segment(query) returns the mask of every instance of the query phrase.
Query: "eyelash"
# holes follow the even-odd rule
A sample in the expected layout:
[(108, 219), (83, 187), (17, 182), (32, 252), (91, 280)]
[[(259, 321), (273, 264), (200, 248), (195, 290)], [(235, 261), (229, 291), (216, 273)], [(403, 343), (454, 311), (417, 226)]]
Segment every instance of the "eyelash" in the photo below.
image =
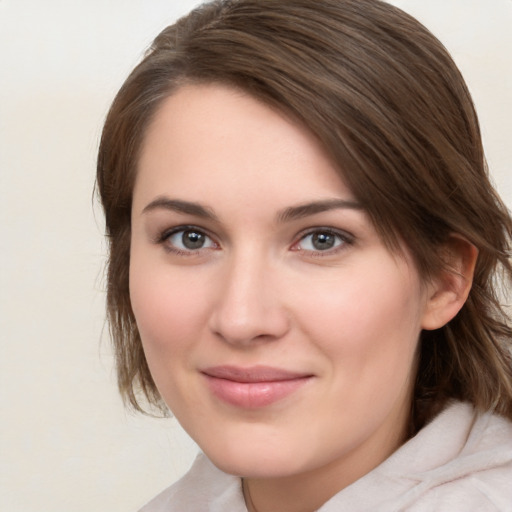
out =
[[(157, 237), (156, 243), (163, 245), (166, 251), (180, 256), (184, 256), (188, 257), (197, 255), (204, 250), (217, 249), (218, 245), (211, 236), (206, 233), (204, 229), (191, 225), (187, 225), (183, 226), (179, 226), (165, 231)], [(181, 249), (170, 243), (170, 238), (174, 235), (181, 233), (185, 233), (188, 232), (193, 232), (203, 236), (209, 240), (216, 247), (200, 247), (196, 249)]]
[[(292, 245), (292, 250), (300, 252), (308, 252), (310, 257), (320, 258), (334, 255), (341, 251), (346, 250), (348, 246), (354, 245), (354, 236), (344, 231), (326, 227), (315, 227), (317, 228), (310, 229), (300, 234), (300, 237), (298, 241)], [(326, 235), (335, 237), (337, 241), (335, 240), (336, 245), (334, 247), (323, 250), (310, 250), (299, 247), (303, 243), (306, 238), (315, 235)]]
[[(320, 257), (331, 256), (345, 249), (349, 246), (354, 244), (354, 236), (347, 232), (325, 227), (317, 227), (308, 230), (300, 234), (297, 242), (294, 242), (291, 247), (291, 251), (306, 253), (312, 257)], [(157, 238), (156, 243), (163, 245), (166, 251), (181, 256), (195, 256), (206, 250), (217, 249), (220, 245), (203, 229), (193, 225), (186, 225), (176, 227), (162, 232)], [(213, 246), (205, 247), (200, 247), (196, 249), (181, 249), (170, 243), (170, 238), (175, 235), (188, 232), (194, 232), (207, 238)], [(313, 250), (301, 248), (300, 245), (303, 244), (305, 239), (316, 234), (332, 236), (336, 238), (334, 247), (323, 250)]]

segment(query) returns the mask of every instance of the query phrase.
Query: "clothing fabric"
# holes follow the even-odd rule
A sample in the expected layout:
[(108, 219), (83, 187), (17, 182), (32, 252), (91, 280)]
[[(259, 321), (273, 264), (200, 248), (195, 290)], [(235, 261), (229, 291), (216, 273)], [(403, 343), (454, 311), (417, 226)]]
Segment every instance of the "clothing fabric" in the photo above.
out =
[[(469, 404), (455, 403), (448, 407), (378, 467), (334, 496), (320, 508), (318, 512), (499, 512), (512, 512), (512, 423), (501, 417), (489, 414), (478, 415)], [(204, 454), (199, 454), (190, 470), (183, 478), (166, 490), (145, 506), (138, 512), (247, 512), (241, 488), (240, 478), (225, 474), (214, 466)]]

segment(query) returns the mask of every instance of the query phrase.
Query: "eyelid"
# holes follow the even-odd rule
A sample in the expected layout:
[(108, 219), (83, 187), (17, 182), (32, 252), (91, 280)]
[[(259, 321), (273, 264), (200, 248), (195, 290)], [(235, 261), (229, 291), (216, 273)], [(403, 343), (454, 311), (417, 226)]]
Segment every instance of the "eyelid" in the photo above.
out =
[[(355, 238), (352, 234), (344, 230), (336, 228), (324, 226), (318, 226), (320, 227), (308, 228), (297, 235), (296, 242), (293, 243), (291, 249), (300, 252), (308, 253), (317, 256), (325, 256), (332, 255), (345, 248), (354, 244)], [(332, 248), (324, 250), (314, 250), (304, 249), (299, 247), (300, 243), (307, 237), (315, 234), (316, 233), (325, 233), (333, 235), (339, 238), (342, 243)]]
[(163, 242), (169, 238), (172, 235), (182, 231), (190, 231), (190, 230), (199, 232), (205, 235), (212, 239), (212, 237), (207, 230), (196, 225), (190, 224), (180, 225), (169, 228), (164, 229), (158, 232), (155, 238), (155, 243)]
[[(211, 235), (207, 229), (194, 225), (189, 224), (187, 225), (181, 225), (166, 229), (159, 233), (154, 241), (154, 243), (163, 245), (167, 251), (182, 255), (190, 256), (206, 250), (216, 249), (219, 248), (219, 244), (213, 235)], [(196, 249), (182, 249), (173, 245), (169, 241), (170, 237), (178, 233), (188, 231), (194, 231), (202, 234), (210, 240), (211, 240), (215, 247), (203, 247)]]

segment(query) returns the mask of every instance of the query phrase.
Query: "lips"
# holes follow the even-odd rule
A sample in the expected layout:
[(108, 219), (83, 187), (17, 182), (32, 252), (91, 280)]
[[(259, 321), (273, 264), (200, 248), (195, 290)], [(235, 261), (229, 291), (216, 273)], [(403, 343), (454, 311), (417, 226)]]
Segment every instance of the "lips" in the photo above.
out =
[(273, 367), (261, 366), (246, 368), (231, 366), (217, 366), (204, 369), (202, 373), (206, 378), (209, 389), (214, 396), (224, 402), (236, 407), (250, 409), (254, 409), (269, 406), (281, 400), (294, 393), (311, 380), (313, 376), (311, 374), (299, 373)]

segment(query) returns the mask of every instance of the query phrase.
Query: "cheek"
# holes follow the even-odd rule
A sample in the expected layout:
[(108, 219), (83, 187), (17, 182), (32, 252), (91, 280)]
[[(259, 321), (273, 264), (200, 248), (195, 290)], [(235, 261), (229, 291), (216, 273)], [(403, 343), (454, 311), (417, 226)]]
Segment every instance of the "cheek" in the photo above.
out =
[(199, 279), (189, 276), (177, 275), (168, 269), (162, 269), (157, 265), (148, 265), (133, 258), (130, 267), (130, 295), (132, 307), (148, 361), (169, 357), (187, 348), (193, 340), (198, 338), (194, 334), (204, 323), (204, 319), (206, 315), (206, 291), (200, 284)]
[(168, 266), (151, 263), (133, 257), (130, 268), (130, 297), (147, 363), (154, 381), (162, 397), (173, 412), (178, 416), (184, 404), (192, 404), (196, 399), (193, 386), (180, 386), (179, 382), (188, 382), (194, 353), (201, 338), (201, 331), (205, 326), (207, 296), (208, 292), (193, 276), (186, 276), (171, 271)]
[(423, 302), (418, 280), (407, 272), (392, 265), (385, 266), (381, 264), (367, 265), (362, 272), (344, 272), (341, 280), (319, 283), (301, 304), (303, 328), (308, 334), (335, 363), (341, 361), (350, 363), (349, 368), (357, 367), (359, 371), (375, 371), (388, 373), (393, 367), (402, 366), (406, 370), (410, 366), (415, 351), (420, 330)]

